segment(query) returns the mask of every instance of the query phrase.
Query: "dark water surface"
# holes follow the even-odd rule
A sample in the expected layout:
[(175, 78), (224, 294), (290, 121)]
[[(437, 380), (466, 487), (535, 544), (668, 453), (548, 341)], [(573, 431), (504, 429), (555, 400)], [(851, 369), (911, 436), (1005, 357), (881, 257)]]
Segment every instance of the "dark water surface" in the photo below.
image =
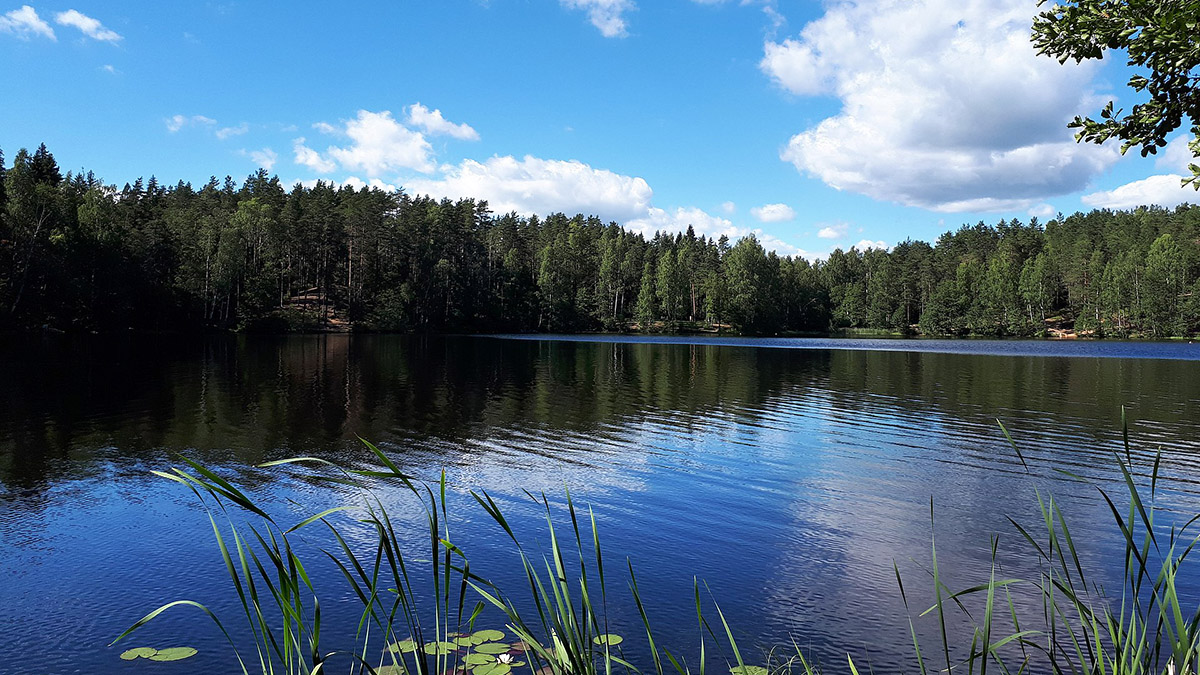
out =
[[(315, 455), (350, 464), (366, 459), (358, 436), (377, 442), (408, 472), (430, 480), (447, 470), (457, 535), (477, 572), (518, 593), (521, 581), (503, 533), (466, 496), (471, 489), (493, 493), (521, 530), (536, 538), (540, 515), (523, 490), (560, 499), (565, 489), (595, 509), (615, 592), (624, 591), (623, 560), (630, 557), (659, 635), (675, 653), (694, 654), (699, 637), (693, 607), (693, 577), (706, 581), (744, 645), (799, 642), (840, 673), (846, 652), (884, 672), (911, 659), (906, 616), (895, 584), (895, 561), (922, 610), (933, 597), (927, 574), (931, 534), (936, 532), (939, 563), (954, 587), (986, 580), (991, 534), (998, 532), (1009, 575), (1032, 571), (1007, 516), (1036, 525), (1036, 489), (1052, 492), (1063, 504), (1082, 555), (1112, 585), (1119, 583), (1121, 544), (1097, 485), (1121, 492), (1113, 452), (1121, 450), (1121, 406), (1127, 407), (1136, 463), (1145, 469), (1161, 449), (1166, 517), (1200, 513), (1200, 344), (846, 340), (706, 340), (439, 338), (333, 335), (289, 337), (6, 338), (0, 344), (0, 646), (6, 647), (3, 673), (233, 672), (234, 661), (215, 628), (196, 610), (176, 609), (149, 626), (128, 645), (196, 645), (201, 655), (179, 664), (125, 663), (105, 644), (146, 612), (169, 600), (188, 598), (210, 605), (234, 629), (244, 626), (205, 516), (185, 489), (149, 473), (178, 463), (171, 453), (182, 453), (228, 470), (286, 522), (351, 499), (292, 472), (244, 469), (248, 465), (295, 455)], [(320, 587), (328, 648), (339, 647), (338, 626), (355, 626), (357, 604), (314, 548), (326, 543), (313, 531), (312, 571)], [(636, 637), (636, 611), (618, 597), (610, 609), (620, 632)], [(420, 526), (418, 505), (396, 490), (395, 514)], [(996, 426), (997, 417), (1012, 431), (1029, 465), (1028, 474)], [(1200, 578), (1186, 577), (1184, 591), (1196, 599)]]

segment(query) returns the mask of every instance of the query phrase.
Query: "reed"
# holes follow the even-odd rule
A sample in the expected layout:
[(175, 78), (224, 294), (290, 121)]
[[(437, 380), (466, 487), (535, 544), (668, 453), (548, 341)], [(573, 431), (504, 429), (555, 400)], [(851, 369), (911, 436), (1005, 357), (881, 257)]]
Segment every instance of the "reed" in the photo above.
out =
[[(568, 491), (558, 517), (546, 495), (532, 496), (544, 513), (546, 548), (529, 549), (490, 494), (471, 492), (476, 504), (504, 531), (518, 555), (526, 584), (515, 594), (474, 573), (466, 552), (454, 543), (445, 474), (431, 486), (408, 477), (381, 449), (364, 441), (380, 465), (366, 469), (346, 469), (312, 456), (262, 464), (267, 468), (299, 464), (315, 467), (315, 477), (361, 496), (359, 505), (327, 509), (286, 527), (231, 482), (192, 459), (159, 475), (189, 488), (203, 506), (245, 622), (243, 629), (231, 630), (208, 607), (191, 600), (177, 600), (151, 611), (113, 641), (118, 643), (167, 610), (187, 606), (205, 613), (225, 635), (244, 675), (316, 675), (334, 669), (373, 675), (507, 675), (520, 670), (535, 675), (611, 675), (615, 672), (660, 675), (704, 675), (716, 668), (718, 675), (805, 675), (822, 671), (796, 644), (752, 655), (739, 646), (725, 616), (702, 581), (693, 581), (698, 639), (687, 658), (657, 641), (631, 562), (620, 570), (642, 624), (637, 641), (612, 633), (608, 617), (611, 589), (594, 512), (579, 508)], [(1200, 663), (1200, 609), (1179, 596), (1177, 584), (1198, 538), (1191, 533), (1199, 515), (1181, 524), (1163, 524), (1158, 499), (1160, 460), (1143, 476), (1136, 475), (1126, 430), (1124, 454), (1114, 455), (1122, 481), (1122, 493), (1098, 486), (1124, 544), (1122, 588), (1113, 593), (1089, 576), (1058, 501), (1037, 491), (1040, 520), (1034, 527), (1010, 520), (1038, 574), (1030, 579), (1002, 576), (997, 535), (991, 538), (991, 567), (987, 579), (960, 591), (948, 587), (938, 562), (936, 540), (930, 545), (933, 603), (908, 619), (915, 667), (923, 675), (935, 672), (1090, 675), (1195, 674)], [(335, 567), (362, 607), (351, 651), (323, 649), (320, 596), (293, 541), (298, 531), (320, 527), (327, 535), (320, 554)], [(386, 509), (379, 490), (398, 486), (423, 506), (423, 554), (415, 559), (406, 553), (413, 545)], [(503, 615), (507, 632), (475, 627), (489, 605)], [(351, 545), (345, 527), (368, 528), (370, 547)], [(917, 621), (935, 621), (936, 645), (923, 643)], [(899, 594), (909, 609), (909, 592), (898, 566), (893, 565)], [(357, 518), (349, 524), (333, 515), (351, 509)], [(1002, 424), (1001, 428), (1023, 464), (1026, 460)], [(847, 653), (848, 672), (860, 672), (853, 656)], [(1022, 613), (1028, 607), (1041, 608), (1033, 617)], [(900, 664), (886, 664), (886, 671), (904, 670)]]
[[(1145, 475), (1136, 474), (1129, 442), (1128, 423), (1122, 413), (1124, 453), (1113, 453), (1123, 489), (1119, 494), (1102, 485), (1095, 486), (1112, 514), (1114, 530), (1124, 542), (1122, 582), (1119, 589), (1108, 589), (1087, 570), (1060, 504), (1050, 495), (1036, 492), (1041, 521), (1032, 527), (1008, 518), (1024, 545), (1025, 555), (1037, 562), (1038, 576), (1030, 579), (998, 578), (997, 538), (992, 539), (991, 574), (985, 582), (954, 592), (943, 583), (937, 564), (935, 542), (931, 548), (935, 603), (919, 614), (936, 616), (941, 628), (936, 670), (986, 674), (989, 669), (1003, 673), (1050, 672), (1067, 675), (1108, 675), (1195, 674), (1200, 663), (1200, 605), (1181, 597), (1177, 587), (1199, 538), (1193, 530), (1200, 514), (1181, 523), (1162, 524), (1163, 512), (1158, 504), (1161, 452)], [(972, 635), (964, 653), (945, 628), (952, 613), (968, 617)], [(922, 649), (911, 614), (909, 622), (916, 660), (922, 675), (935, 668), (926, 649)], [(1041, 606), (1040, 615), (1021, 618), (1017, 606)], [(964, 604), (971, 600), (982, 601), (982, 609), (974, 617)], [(1025, 458), (1007, 430), (999, 426), (1024, 465)], [(895, 574), (906, 608), (909, 604), (898, 568)]]

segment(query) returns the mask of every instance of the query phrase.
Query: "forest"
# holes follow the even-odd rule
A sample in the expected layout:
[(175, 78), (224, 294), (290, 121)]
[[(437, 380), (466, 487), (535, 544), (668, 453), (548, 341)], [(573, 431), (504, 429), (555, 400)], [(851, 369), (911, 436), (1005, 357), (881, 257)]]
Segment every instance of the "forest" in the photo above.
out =
[(838, 249), (818, 263), (767, 251), (752, 235), (738, 241), (662, 231), (649, 238), (593, 216), (493, 214), (484, 200), (448, 200), (319, 182), (287, 188), (263, 169), (238, 182), (213, 178), (198, 189), (183, 181), (167, 186), (153, 177), (117, 188), (84, 171), (64, 173), (43, 143), (35, 152), (19, 150), (8, 167), (0, 151), (0, 330), (38, 328), (63, 331), (344, 330), (427, 332), (735, 331), (750, 334), (820, 333), (856, 329), (936, 336), (1037, 336), (1072, 331), (1080, 335), (1160, 338), (1191, 335), (1200, 328), (1200, 208), (1186, 205), (1171, 209), (1149, 206), (1130, 211), (1101, 210), (1024, 223), (1016, 219), (962, 226), (931, 243), (907, 240), (887, 250)]

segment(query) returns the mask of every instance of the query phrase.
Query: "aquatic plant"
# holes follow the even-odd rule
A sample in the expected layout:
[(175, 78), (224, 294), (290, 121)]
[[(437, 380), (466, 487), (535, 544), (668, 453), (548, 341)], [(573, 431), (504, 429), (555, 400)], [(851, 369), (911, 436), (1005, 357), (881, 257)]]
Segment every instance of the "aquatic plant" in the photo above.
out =
[[(312, 456), (272, 462), (263, 467), (305, 464), (319, 469), (309, 477), (352, 489), (363, 498), (359, 506), (332, 507), (286, 528), (231, 482), (198, 462), (157, 474), (188, 487), (203, 504), (248, 628), (238, 638), (252, 641), (257, 672), (318, 675), (337, 661), (349, 662), (350, 672), (377, 675), (510, 675), (519, 668), (533, 675), (612, 675), (614, 670), (655, 675), (705, 675), (714, 651), (731, 675), (777, 675), (820, 672), (796, 643), (747, 660), (721, 610), (699, 580), (694, 582), (695, 617), (701, 634), (692, 662), (656, 641), (631, 563), (626, 566), (631, 601), (639, 613), (645, 640), (635, 647), (635, 661), (623, 652), (627, 639), (609, 630), (609, 587), (595, 514), (578, 508), (568, 491), (562, 509), (569, 525), (563, 528), (546, 496), (533, 497), (543, 512), (548, 546), (542, 554), (530, 553), (495, 500), (484, 491), (470, 496), (506, 534), (519, 556), (526, 584), (519, 596), (473, 573), (466, 553), (452, 540), (445, 474), (433, 486), (415, 482), (375, 445), (365, 443), (381, 465), (365, 469), (346, 469)], [(997, 535), (991, 538), (991, 566), (987, 580), (959, 591), (949, 588), (938, 562), (936, 541), (930, 546), (934, 603), (908, 619), (915, 667), (920, 672), (1006, 673), (1049, 672), (1073, 675), (1195, 674), (1200, 663), (1200, 610), (1178, 594), (1184, 566), (1199, 537), (1190, 533), (1200, 516), (1164, 524), (1157, 503), (1161, 457), (1145, 475), (1136, 474), (1126, 426), (1124, 455), (1116, 454), (1124, 496), (1097, 485), (1125, 545), (1120, 593), (1111, 593), (1089, 575), (1058, 501), (1037, 491), (1041, 521), (1036, 528), (1010, 520), (1039, 574), (1032, 579), (1002, 577)], [(362, 607), (353, 650), (325, 651), (321, 646), (321, 606), (316, 589), (290, 538), (299, 530), (320, 525), (329, 533), (330, 546), (320, 553), (337, 568)], [(423, 504), (425, 557), (414, 560), (376, 488), (397, 483)], [(193, 600), (177, 600), (150, 612), (113, 641), (118, 642), (169, 609), (189, 605), (206, 613), (227, 638), (245, 675), (251, 673), (237, 642), (213, 612)], [(357, 527), (369, 528), (371, 546), (352, 546), (333, 515), (354, 508)], [(120, 654), (125, 660), (185, 658), (182, 651), (135, 648)], [(489, 606), (504, 614), (505, 630), (474, 626)], [(938, 643), (932, 651), (916, 627), (922, 617), (935, 621)], [(907, 609), (910, 593), (897, 565), (893, 565), (899, 594)], [(1028, 471), (1023, 454), (1002, 424), (1001, 429)], [(234, 512), (255, 518), (253, 524), (239, 528)], [(849, 673), (860, 672), (852, 656), (846, 654)], [(1035, 616), (1026, 616), (1028, 607), (1041, 608)]]
[[(1161, 508), (1157, 504), (1162, 453), (1157, 454), (1148, 475), (1136, 475), (1124, 411), (1122, 415), (1124, 454), (1114, 453), (1125, 495), (1115, 494), (1103, 485), (1095, 486), (1113, 516), (1113, 524), (1124, 543), (1122, 581), (1119, 592), (1110, 592), (1086, 569), (1060, 504), (1051, 496), (1036, 492), (1041, 519), (1040, 527), (1026, 526), (1009, 517), (1030, 558), (1038, 562), (1039, 576), (1032, 579), (998, 578), (997, 537), (991, 537), (991, 572), (986, 582), (954, 592), (943, 582), (935, 544), (930, 547), (936, 602), (919, 614), (936, 616), (941, 638), (937, 657), (924, 652), (911, 616), (909, 622), (915, 656), (922, 675), (936, 670), (985, 674), (990, 667), (1003, 673), (1046, 672), (1079, 675), (1195, 674), (1200, 663), (1200, 603), (1181, 597), (1178, 588), (1186, 560), (1200, 540), (1200, 535), (1190, 534), (1200, 515), (1164, 526)], [(952, 612), (969, 618), (972, 632), (965, 654), (946, 628)], [(964, 603), (982, 597), (983, 606), (976, 620)], [(1041, 606), (1040, 616), (1021, 617), (1017, 606)], [(1028, 472), (1023, 454), (1001, 422), (1001, 429)], [(896, 579), (906, 608), (909, 602), (897, 567)]]

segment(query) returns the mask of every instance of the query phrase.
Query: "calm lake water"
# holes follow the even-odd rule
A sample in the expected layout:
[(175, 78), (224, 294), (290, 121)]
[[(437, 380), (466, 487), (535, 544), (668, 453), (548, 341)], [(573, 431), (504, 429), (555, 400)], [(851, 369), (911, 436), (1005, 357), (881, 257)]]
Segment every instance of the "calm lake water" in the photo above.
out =
[[(504, 535), (470, 499), (468, 490), (488, 490), (531, 542), (539, 540), (542, 514), (524, 490), (561, 502), (565, 490), (595, 509), (612, 584), (611, 617), (637, 660), (637, 612), (625, 599), (624, 559), (631, 559), (660, 641), (693, 659), (699, 638), (693, 605), (693, 578), (705, 581), (746, 649), (795, 641), (841, 673), (846, 652), (884, 672), (911, 661), (911, 648), (892, 563), (898, 565), (914, 608), (932, 603), (928, 568), (931, 536), (936, 533), (939, 564), (954, 588), (986, 580), (991, 534), (999, 534), (1006, 575), (1032, 571), (1008, 516), (1036, 526), (1036, 488), (1062, 501), (1083, 557), (1113, 586), (1119, 583), (1121, 543), (1097, 486), (1122, 494), (1113, 452), (1122, 451), (1120, 413), (1127, 408), (1135, 462), (1144, 472), (1162, 450), (1161, 504), (1168, 518), (1200, 513), (1200, 345), (1179, 343), (461, 337), (329, 336), (285, 337), (6, 338), (0, 345), (0, 637), (7, 673), (145, 673), (232, 672), (235, 662), (217, 630), (196, 610), (174, 609), (118, 648), (105, 645), (148, 610), (180, 597), (208, 604), (234, 628), (244, 627), (207, 520), (187, 489), (149, 474), (178, 464), (177, 453), (208, 462), (237, 479), (286, 523), (354, 498), (316, 485), (304, 473), (246, 468), (268, 460), (311, 454), (351, 465), (367, 459), (358, 436), (376, 442), (409, 472), (430, 481), (446, 470), (456, 539), (471, 558), (473, 570), (519, 595), (523, 583)], [(308, 536), (329, 649), (346, 646), (338, 630), (354, 631), (358, 605), (315, 549), (327, 544), (315, 528)], [(198, 657), (176, 664), (119, 661), (122, 648), (141, 645), (199, 647)], [(394, 490), (397, 517), (419, 523), (419, 505)], [(997, 418), (1009, 428), (1029, 463), (1027, 472), (997, 427)], [(1184, 578), (1187, 596), (1200, 598), (1200, 574)]]

